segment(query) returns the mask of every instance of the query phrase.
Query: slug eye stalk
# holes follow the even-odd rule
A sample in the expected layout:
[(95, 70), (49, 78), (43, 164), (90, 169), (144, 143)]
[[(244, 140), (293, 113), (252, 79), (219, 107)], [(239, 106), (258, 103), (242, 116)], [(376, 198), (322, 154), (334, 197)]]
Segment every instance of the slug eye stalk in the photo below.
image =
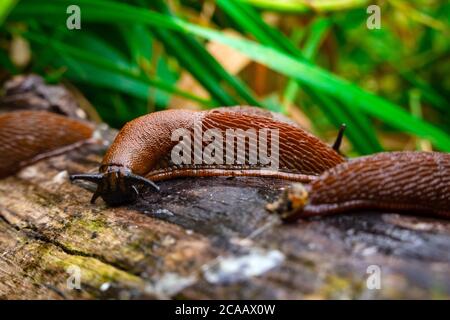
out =
[(342, 124), (341, 125), (338, 134), (335, 141), (332, 146), (332, 149), (341, 154), (340, 150), (339, 150), (342, 143), (342, 141), (346, 127), (346, 124), (344, 123)]
[(130, 173), (130, 174), (125, 177), (127, 179), (137, 184), (141, 184), (145, 186), (153, 188), (157, 191), (160, 191), (160, 189), (158, 185), (157, 185), (152, 181), (141, 176)]
[(91, 182), (98, 183), (102, 180), (104, 175), (102, 174), (73, 174), (75, 175), (70, 175), (70, 181), (81, 180), (83, 180)]

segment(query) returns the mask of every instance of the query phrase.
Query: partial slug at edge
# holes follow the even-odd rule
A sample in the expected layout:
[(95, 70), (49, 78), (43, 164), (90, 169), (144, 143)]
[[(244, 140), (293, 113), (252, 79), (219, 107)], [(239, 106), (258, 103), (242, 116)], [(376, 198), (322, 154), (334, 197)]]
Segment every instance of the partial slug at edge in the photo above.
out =
[(45, 111), (15, 111), (2, 114), (0, 114), (0, 178), (4, 178), (17, 172), (24, 167), (46, 158), (57, 155), (90, 142), (94, 131), (93, 126), (83, 121), (73, 119), (53, 113)]
[(267, 206), (268, 210), (276, 212), (286, 221), (294, 221), (300, 218), (329, 215), (339, 213), (366, 210), (366, 211), (381, 210), (385, 212), (392, 212), (409, 213), (432, 216), (450, 219), (450, 154), (435, 152), (412, 152), (387, 152), (354, 159), (328, 170), (308, 185), (296, 184), (287, 189), (278, 201)]

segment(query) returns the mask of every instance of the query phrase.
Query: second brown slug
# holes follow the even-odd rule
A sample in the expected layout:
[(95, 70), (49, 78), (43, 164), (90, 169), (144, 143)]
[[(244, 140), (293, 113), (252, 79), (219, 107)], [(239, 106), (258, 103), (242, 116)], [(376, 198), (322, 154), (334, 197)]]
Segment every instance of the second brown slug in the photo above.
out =
[[(133, 120), (124, 126), (107, 152), (100, 167), (98, 174), (82, 174), (70, 176), (72, 180), (82, 179), (97, 183), (98, 187), (92, 198), (93, 203), (100, 195), (108, 205), (117, 205), (134, 201), (139, 193), (138, 189), (142, 184), (158, 188), (153, 182), (178, 177), (215, 176), (248, 176), (275, 177), (296, 181), (309, 182), (324, 171), (346, 161), (338, 152), (315, 137), (291, 122), (273, 114), (256, 108), (235, 107), (233, 108), (220, 108), (207, 111), (171, 110), (152, 113)], [(257, 130), (264, 129), (277, 130), (279, 145), (278, 150), (279, 167), (272, 169), (259, 161), (251, 165), (246, 161), (227, 163), (223, 152), (223, 164), (207, 164), (203, 162), (194, 164), (174, 164), (171, 157), (174, 146), (179, 143), (178, 136), (174, 140), (172, 134), (178, 130), (186, 129), (191, 142), (195, 139), (196, 125), (203, 134), (209, 129), (215, 129), (224, 134), (229, 130)], [(245, 146), (247, 152), (251, 144), (256, 144), (258, 140), (248, 139)], [(267, 153), (277, 152), (269, 147)], [(202, 141), (202, 148), (209, 143)], [(191, 150), (194, 158), (195, 150)], [(225, 144), (225, 140), (218, 143)]]
[(94, 130), (92, 126), (86, 122), (73, 119), (53, 113), (45, 111), (17, 111), (0, 114), (0, 178), (2, 178), (15, 173), (24, 167), (45, 158), (59, 154), (88, 142), (92, 137)]
[(348, 161), (324, 172), (319, 178), (307, 185), (295, 184), (288, 188), (280, 199), (267, 207), (270, 211), (274, 211), (280, 214), (285, 221), (292, 221), (306, 217), (328, 215), (345, 212), (360, 210), (370, 211), (377, 210), (400, 212), (450, 218), (450, 154), (435, 152), (385, 152)]

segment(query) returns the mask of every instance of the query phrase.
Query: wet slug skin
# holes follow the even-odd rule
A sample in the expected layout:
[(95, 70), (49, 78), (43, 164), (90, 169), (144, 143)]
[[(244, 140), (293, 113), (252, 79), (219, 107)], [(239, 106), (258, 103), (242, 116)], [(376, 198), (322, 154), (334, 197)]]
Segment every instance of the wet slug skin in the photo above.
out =
[(297, 184), (289, 188), (278, 201), (267, 206), (269, 210), (278, 212), (287, 221), (294, 221), (300, 218), (315, 216), (321, 216), (353, 211), (378, 211), (425, 215), (446, 218), (450, 218), (450, 154), (435, 152), (386, 152), (358, 158), (338, 165), (326, 171), (308, 185), (301, 185)]
[[(146, 185), (158, 189), (154, 182), (179, 177), (230, 176), (252, 176), (281, 178), (293, 181), (309, 182), (326, 170), (346, 161), (338, 152), (292, 122), (267, 111), (250, 107), (234, 107), (232, 108), (220, 108), (207, 111), (171, 110), (152, 113), (136, 119), (126, 124), (120, 132), (104, 157), (98, 173), (93, 175), (87, 174), (73, 175), (72, 180), (81, 179), (97, 182), (98, 187), (92, 201), (100, 196), (111, 206), (134, 201), (137, 197), (141, 186)], [(184, 150), (188, 150), (187, 161), (181, 163), (174, 159), (174, 148), (180, 147), (180, 138), (173, 135), (181, 130), (186, 133), (181, 144), (190, 144)], [(266, 156), (277, 155), (277, 166), (264, 162), (261, 156), (262, 150)], [(212, 153), (208, 153), (213, 143), (224, 148), (217, 148)], [(253, 157), (255, 161), (250, 161), (253, 153), (249, 150), (257, 150), (259, 154)], [(196, 137), (198, 130), (202, 136), (199, 141)], [(243, 147), (243, 157), (239, 152), (239, 146)], [(244, 135), (241, 146), (238, 139)], [(217, 159), (219, 149), (224, 150)], [(212, 157), (216, 157), (216, 161), (210, 161)], [(233, 158), (228, 156), (233, 152)]]
[(0, 114), (0, 178), (6, 177), (15, 173), (24, 167), (42, 159), (57, 155), (91, 141), (94, 130), (93, 126), (84, 121), (73, 119), (53, 113), (45, 111), (17, 111)]

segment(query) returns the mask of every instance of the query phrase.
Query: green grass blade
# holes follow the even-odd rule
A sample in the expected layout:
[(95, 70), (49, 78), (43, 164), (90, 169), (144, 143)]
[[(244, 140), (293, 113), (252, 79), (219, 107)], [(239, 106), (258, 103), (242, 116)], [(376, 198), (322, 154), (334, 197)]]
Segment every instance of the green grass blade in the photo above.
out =
[[(223, 81), (239, 95), (243, 98), (243, 102), (254, 105), (259, 106), (260, 104), (251, 92), (251, 91), (242, 81), (228, 73), (204, 47), (204, 45), (200, 44), (197, 40), (190, 35), (184, 34), (178, 34), (178, 38), (183, 41), (185, 46), (189, 49), (189, 53), (204, 64), (204, 72), (210, 72), (219, 81)], [(151, 3), (161, 12), (170, 16), (174, 16), (167, 5), (164, 1), (155, 1)], [(186, 55), (186, 52), (182, 53)], [(236, 102), (232, 104), (238, 103)]]
[(1, 26), (8, 15), (17, 3), (17, 0), (2, 0), (0, 3), (0, 26)]
[[(399, 106), (362, 89), (346, 80), (339, 77), (321, 68), (309, 64), (279, 50), (262, 45), (246, 39), (240, 39), (228, 36), (214, 30), (202, 27), (177, 19), (153, 12), (135, 8), (125, 4), (112, 2), (79, 0), (79, 3), (83, 3), (83, 16), (86, 21), (125, 23), (143, 23), (161, 28), (166, 28), (198, 36), (210, 40), (217, 41), (238, 50), (250, 58), (302, 83), (311, 86), (316, 90), (327, 94), (347, 104), (352, 104), (360, 110), (379, 119), (396, 128), (413, 134), (429, 140), (438, 148), (445, 151), (450, 151), (450, 136), (438, 128), (422, 120), (415, 118)], [(15, 17), (35, 17), (39, 14), (45, 17), (54, 16), (59, 20), (61, 5), (70, 1), (43, 1), (37, 5), (26, 2), (23, 6), (19, 5), (12, 13), (16, 13)]]
[[(247, 30), (262, 43), (294, 55), (303, 61), (307, 62), (311, 61), (331, 24), (329, 19), (323, 18), (319, 18), (311, 25), (308, 39), (302, 52), (293, 45), (291, 41), (282, 34), (276, 29), (269, 26), (263, 21), (257, 13), (247, 6), (233, 0), (217, 0), (218, 5), (229, 15), (230, 15), (241, 28)], [(375, 133), (370, 122), (365, 115), (354, 108), (351, 104), (342, 106), (336, 102), (322, 94), (316, 93), (312, 87), (304, 86), (304, 91), (309, 95), (336, 127), (340, 127), (342, 123), (347, 123), (347, 136), (359, 153), (365, 154), (382, 151), (382, 148), (378, 141)], [(291, 78), (287, 88), (294, 88), (292, 81), (298, 81)], [(293, 91), (289, 95), (296, 95)]]
[(375, 117), (394, 127), (432, 141), (438, 148), (446, 151), (450, 151), (450, 136), (438, 128), (424, 121), (418, 119), (412, 116), (399, 106), (364, 90), (357, 86), (345, 80), (318, 67), (300, 61), (291, 56), (272, 48), (261, 45), (249, 40), (229, 37), (215, 31), (182, 22), (180, 23), (183, 27), (193, 33), (208, 39), (217, 41), (230, 46), (241, 52), (254, 60), (271, 68), (285, 75), (293, 78), (312, 87), (316, 90), (326, 93), (341, 101), (346, 104), (353, 104), (357, 109)]
[(50, 39), (44, 37), (40, 35), (29, 32), (24, 34), (29, 39), (42, 45), (47, 45), (59, 52), (64, 53), (72, 57), (96, 66), (105, 70), (118, 73), (131, 79), (143, 83), (147, 86), (151, 86), (168, 92), (177, 95), (208, 105), (208, 101), (174, 87), (156, 79), (150, 79), (143, 76), (135, 71), (128, 68), (121, 63), (103, 59), (97, 55), (93, 54), (90, 52)]
[(131, 56), (132, 60), (137, 66), (141, 66), (144, 64), (150, 64), (150, 61), (152, 53), (152, 37), (151, 33), (147, 30), (147, 26), (136, 24), (135, 25), (125, 26), (119, 26), (119, 29), (126, 43)]
[(350, 9), (367, 5), (370, 2), (367, 0), (280, 0), (276, 1), (270, 0), (238, 0), (263, 9), (267, 9), (276, 11), (287, 12), (303, 13), (310, 12), (322, 12), (343, 10)]
[(166, 30), (151, 29), (156, 37), (163, 43), (168, 53), (175, 57), (181, 65), (193, 75), (199, 82), (211, 95), (215, 102), (215, 105), (231, 105), (237, 103), (222, 87), (217, 85), (217, 79), (212, 76), (209, 72), (205, 72), (204, 67), (201, 62), (194, 56), (189, 53), (189, 47), (186, 46), (176, 33), (170, 32)]

